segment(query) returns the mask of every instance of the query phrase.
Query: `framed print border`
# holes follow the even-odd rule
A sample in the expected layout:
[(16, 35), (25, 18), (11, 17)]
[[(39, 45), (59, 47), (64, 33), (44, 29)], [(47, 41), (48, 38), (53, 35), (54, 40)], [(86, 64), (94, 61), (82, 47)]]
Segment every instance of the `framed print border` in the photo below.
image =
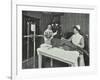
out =
[[(32, 2), (28, 3), (19, 1), (17, 2), (18, 1), (13, 1), (12, 4), (12, 18), (11, 16), (12, 20), (12, 34), (11, 32), (12, 38), (12, 49), (11, 58), (12, 56), (11, 63), (12, 61), (11, 74), (12, 80), (17, 79), (31, 78), (35, 77), (33, 78), (44, 77), (49, 77), (59, 75), (66, 75), (63, 73), (66, 73), (68, 75), (72, 75), (72, 74), (76, 75), (80, 75), (84, 73), (85, 74), (92, 73), (92, 74), (96, 73), (97, 66), (96, 61), (96, 56), (94, 57), (93, 58), (94, 54), (92, 54), (92, 53), (96, 52), (96, 43), (94, 39), (96, 38), (95, 33), (96, 35), (96, 29), (94, 27), (96, 24), (96, 9), (93, 5), (93, 7), (89, 6), (80, 6), (68, 5), (56, 4), (58, 5), (52, 4), (44, 4), (44, 3), (40, 5), (39, 5), (36, 3), (30, 3)], [(91, 47), (90, 49), (92, 56), (91, 57), (91, 63), (89, 67), (78, 67), (72, 68), (74, 67), (66, 68), (62, 68), (56, 69), (52, 68), (48, 69), (34, 69), (22, 70), (22, 66), (19, 64), (23, 63), (21, 61), (21, 57), (22, 57), (20, 53), (22, 52), (21, 49), (21, 38), (22, 36), (20, 35), (22, 30), (20, 27), (21, 26), (22, 18), (21, 19), (22, 15), (21, 15), (22, 10), (26, 10), (39, 11), (48, 11), (48, 10), (52, 12), (54, 11), (55, 12), (66, 12), (83, 13), (89, 13), (90, 15), (90, 24), (89, 29), (91, 42), (90, 40), (90, 47)], [(91, 29), (90, 27), (91, 25)]]

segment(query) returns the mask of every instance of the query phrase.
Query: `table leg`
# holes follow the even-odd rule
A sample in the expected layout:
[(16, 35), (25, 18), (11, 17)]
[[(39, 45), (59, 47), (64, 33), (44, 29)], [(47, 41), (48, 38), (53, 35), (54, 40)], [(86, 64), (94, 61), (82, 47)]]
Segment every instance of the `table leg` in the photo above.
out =
[(72, 65), (75, 67), (79, 66), (78, 65), (78, 62), (76, 61), (77, 62)]
[(53, 67), (53, 59), (51, 58), (50, 62), (50, 66)]
[(42, 68), (42, 55), (39, 54), (38, 57), (38, 68)]
[(85, 66), (84, 59), (83, 55), (78, 56), (80, 57), (79, 66)]

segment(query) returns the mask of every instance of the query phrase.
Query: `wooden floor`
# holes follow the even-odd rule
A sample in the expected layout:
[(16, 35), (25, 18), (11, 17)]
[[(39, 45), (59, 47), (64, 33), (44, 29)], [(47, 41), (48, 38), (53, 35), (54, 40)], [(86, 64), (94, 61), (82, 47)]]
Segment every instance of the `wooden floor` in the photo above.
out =
[[(33, 57), (28, 59), (28, 60), (23, 61), (22, 65), (22, 69), (29, 69), (38, 68), (38, 57), (36, 56), (35, 63), (35, 68), (34, 65), (33, 61), (34, 63), (33, 59), (34, 61)], [(50, 58), (43, 56), (42, 59), (42, 68), (51, 68), (50, 63)], [(67, 64), (56, 60), (53, 60), (53, 67), (68, 67), (71, 66)]]

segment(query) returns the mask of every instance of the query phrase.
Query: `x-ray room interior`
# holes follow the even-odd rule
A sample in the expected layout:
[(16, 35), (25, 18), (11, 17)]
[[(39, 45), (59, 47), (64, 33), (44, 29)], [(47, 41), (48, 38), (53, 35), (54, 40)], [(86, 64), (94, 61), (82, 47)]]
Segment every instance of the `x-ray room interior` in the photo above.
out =
[[(81, 13), (76, 13), (58, 12), (54, 12), (36, 11), (22, 11), (22, 69), (27, 69), (40, 68), (51, 68), (64, 67), (81, 66), (82, 60), (84, 63), (84, 65), (82, 63), (82, 66), (87, 66), (91, 65), (89, 63), (90, 59), (89, 54), (90, 56), (89, 45), (89, 14)], [(77, 45), (73, 50), (72, 48), (68, 48), (67, 41), (68, 43), (69, 38), (73, 38), (71, 37), (75, 34), (74, 31), (74, 27), (84, 40), (83, 43), (84, 43), (84, 47), (80, 48)], [(45, 43), (44, 37), (45, 37), (44, 33), (47, 29), (49, 25), (51, 27), (50, 29), (52, 33), (56, 33), (50, 40), (51, 45), (46, 45), (40, 46)], [(46, 46), (49, 47), (50, 49), (46, 51), (43, 50), (47, 49)], [(81, 38), (79, 37), (76, 39), (78, 40)], [(70, 41), (70, 43), (72, 42), (74, 41)], [(74, 61), (75, 63), (75, 65), (74, 66)], [(49, 38), (45, 39), (47, 40)], [(39, 51), (36, 50), (40, 49), (39, 50)], [(47, 36), (48, 38), (48, 35), (46, 35)], [(75, 60), (77, 61), (76, 63)], [(80, 56), (81, 54), (81, 58)], [(82, 57), (83, 55), (83, 59)], [(44, 48), (41, 48), (42, 47)]]

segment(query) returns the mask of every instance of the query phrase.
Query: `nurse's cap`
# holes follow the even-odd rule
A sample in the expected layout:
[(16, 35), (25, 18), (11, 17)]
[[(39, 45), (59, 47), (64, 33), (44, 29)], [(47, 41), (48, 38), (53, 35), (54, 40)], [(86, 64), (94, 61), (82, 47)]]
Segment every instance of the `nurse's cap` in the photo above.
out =
[(79, 31), (80, 29), (80, 25), (76, 25), (76, 27)]
[(80, 25), (74, 25), (73, 28), (76, 28), (79, 32), (80, 30)]

